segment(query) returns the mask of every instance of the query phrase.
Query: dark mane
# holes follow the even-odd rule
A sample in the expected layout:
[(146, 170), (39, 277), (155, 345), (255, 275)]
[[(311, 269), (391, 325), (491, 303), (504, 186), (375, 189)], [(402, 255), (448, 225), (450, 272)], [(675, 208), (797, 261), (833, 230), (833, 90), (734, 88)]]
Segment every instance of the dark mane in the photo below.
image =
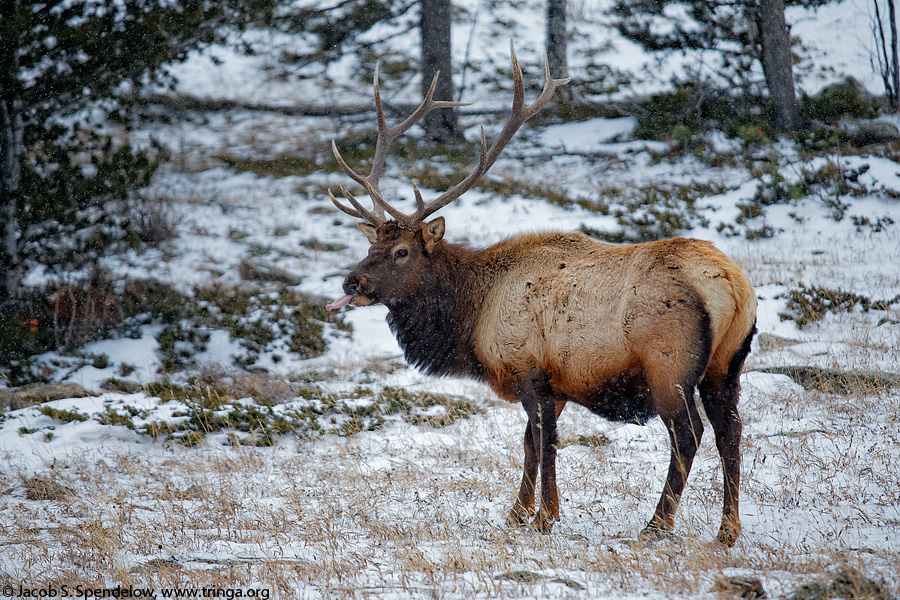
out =
[(483, 380), (485, 370), (475, 355), (474, 332), (478, 316), (476, 292), (471, 284), (471, 269), (466, 263), (466, 256), (470, 251), (460, 246), (443, 244), (433, 258), (425, 279), (413, 294), (389, 306), (387, 321), (405, 355), (407, 362), (431, 375), (468, 377)]

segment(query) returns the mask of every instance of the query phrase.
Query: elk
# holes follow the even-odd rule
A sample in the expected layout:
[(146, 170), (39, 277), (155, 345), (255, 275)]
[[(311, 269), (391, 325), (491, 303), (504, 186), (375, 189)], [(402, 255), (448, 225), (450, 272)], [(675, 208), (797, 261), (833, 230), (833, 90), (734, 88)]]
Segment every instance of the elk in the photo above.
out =
[[(568, 402), (574, 402), (607, 419), (642, 424), (658, 414), (670, 434), (671, 458), (663, 492), (653, 515), (639, 538), (649, 541), (670, 536), (676, 510), (704, 429), (694, 395), (696, 388), (714, 433), (723, 468), (723, 517), (716, 541), (730, 548), (740, 534), (739, 499), (741, 421), (738, 412), (739, 376), (756, 328), (756, 299), (750, 281), (731, 260), (706, 241), (678, 238), (632, 245), (603, 244), (579, 233), (533, 233), (515, 236), (481, 250), (444, 241), (445, 218), (425, 219), (470, 189), (488, 170), (520, 126), (549, 102), (556, 88), (569, 80), (552, 79), (545, 61), (545, 87), (535, 103), (525, 106), (523, 76), (511, 47), (515, 94), (506, 125), (488, 150), (482, 128), (479, 164), (465, 179), (426, 204), (413, 181), (417, 209), (405, 215), (383, 199), (378, 185), (390, 143), (432, 109), (461, 104), (432, 100), (437, 75), (418, 110), (394, 128), (386, 124), (375, 75), (374, 92), (378, 133), (372, 167), (365, 177), (350, 168), (332, 142), (333, 153), (343, 172), (366, 190), (375, 207), (367, 210), (342, 183), (340, 187), (350, 206), (329, 195), (339, 210), (364, 221), (357, 225), (371, 244), (367, 255), (342, 282), (345, 295), (327, 307), (331, 309), (380, 303), (388, 307), (387, 321), (409, 363), (430, 374), (465, 377), (485, 382), (504, 400), (521, 403), (528, 417), (524, 437), (524, 471), (508, 522), (548, 533), (560, 515), (555, 466), (558, 416)], [(541, 486), (540, 505), (534, 509), (538, 473)]]

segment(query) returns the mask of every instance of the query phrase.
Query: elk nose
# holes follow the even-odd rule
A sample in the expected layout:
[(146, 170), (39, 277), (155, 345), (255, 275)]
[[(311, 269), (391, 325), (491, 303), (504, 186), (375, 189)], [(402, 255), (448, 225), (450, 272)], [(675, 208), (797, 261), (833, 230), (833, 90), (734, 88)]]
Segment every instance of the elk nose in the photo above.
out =
[(342, 286), (345, 293), (351, 295), (360, 295), (362, 292), (362, 281), (358, 278), (350, 274), (345, 280)]

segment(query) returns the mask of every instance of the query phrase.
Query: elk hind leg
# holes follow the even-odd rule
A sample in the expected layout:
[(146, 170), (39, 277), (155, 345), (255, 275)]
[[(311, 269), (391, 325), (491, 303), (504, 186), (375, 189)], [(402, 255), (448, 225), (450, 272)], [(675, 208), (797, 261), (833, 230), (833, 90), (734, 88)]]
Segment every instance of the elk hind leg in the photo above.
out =
[[(677, 393), (677, 400), (673, 397), (660, 408), (660, 416), (668, 429), (670, 441), (670, 463), (663, 491), (653, 516), (646, 527), (640, 532), (640, 538), (647, 542), (670, 537), (674, 524), (674, 518), (699, 445), (702, 438), (704, 428), (694, 400), (694, 387), (687, 384), (675, 386)], [(654, 393), (655, 399), (659, 395)]]
[(745, 359), (749, 351), (755, 328), (746, 338), (742, 347), (732, 358), (725, 374), (708, 373), (699, 386), (701, 400), (708, 418), (714, 430), (717, 447), (723, 467), (723, 513), (722, 522), (716, 541), (726, 547), (733, 547), (741, 532), (741, 526), (739, 512), (739, 492), (741, 468), (740, 442), (742, 431), (742, 422), (737, 408), (740, 390), (739, 376)]
[(701, 385), (701, 396), (707, 416), (713, 428), (723, 470), (723, 510), (722, 523), (716, 538), (717, 542), (727, 547), (732, 547), (741, 531), (739, 508), (740, 465), (741, 460), (739, 447), (742, 430), (742, 426), (737, 407), (737, 390), (732, 391), (721, 382), (705, 380)]

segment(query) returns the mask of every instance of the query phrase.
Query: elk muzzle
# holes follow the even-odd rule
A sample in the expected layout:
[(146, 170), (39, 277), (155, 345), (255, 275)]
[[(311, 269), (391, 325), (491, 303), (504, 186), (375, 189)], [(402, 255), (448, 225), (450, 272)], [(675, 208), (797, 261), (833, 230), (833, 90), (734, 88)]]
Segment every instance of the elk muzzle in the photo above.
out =
[(345, 280), (342, 287), (345, 295), (331, 303), (326, 305), (326, 310), (337, 310), (352, 303), (356, 306), (367, 306), (375, 303), (378, 301), (371, 297), (372, 291), (369, 286), (365, 277), (356, 277), (352, 272)]

